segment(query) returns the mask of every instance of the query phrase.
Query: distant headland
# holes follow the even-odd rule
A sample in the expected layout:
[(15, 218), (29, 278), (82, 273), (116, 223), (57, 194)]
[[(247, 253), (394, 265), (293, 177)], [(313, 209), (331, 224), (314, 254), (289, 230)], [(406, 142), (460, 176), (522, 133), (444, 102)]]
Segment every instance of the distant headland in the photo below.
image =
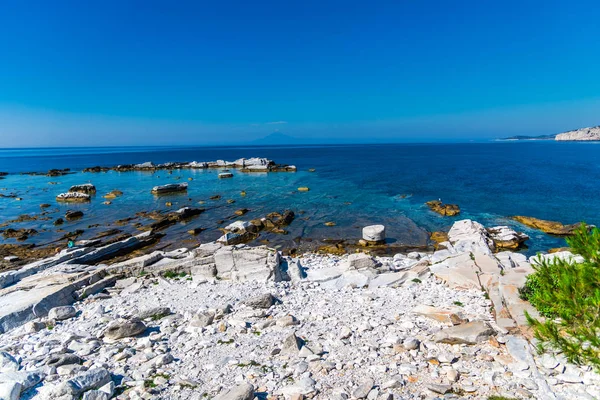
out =
[(596, 126), (594, 127), (590, 127), (582, 128), (557, 134), (534, 136), (529, 136), (521, 135), (499, 139), (503, 141), (544, 140), (569, 141), (600, 141), (600, 126)]

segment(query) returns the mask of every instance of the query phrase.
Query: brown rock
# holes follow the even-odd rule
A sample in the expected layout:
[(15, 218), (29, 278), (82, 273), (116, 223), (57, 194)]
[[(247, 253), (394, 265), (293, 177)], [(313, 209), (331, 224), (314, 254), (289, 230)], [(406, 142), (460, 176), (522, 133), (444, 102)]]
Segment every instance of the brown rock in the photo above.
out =
[(76, 220), (80, 218), (84, 215), (82, 211), (76, 211), (68, 210), (65, 214), (65, 218), (67, 221), (71, 221)]
[(123, 192), (119, 190), (113, 190), (104, 196), (104, 198), (109, 199), (113, 199), (115, 198), (123, 195)]
[(325, 245), (321, 246), (318, 248), (318, 252), (321, 253), (337, 255), (341, 255), (346, 254), (346, 250), (344, 246), (341, 244), (335, 244), (331, 245)]
[(560, 247), (558, 248), (552, 248), (548, 250), (548, 252), (549, 254), (566, 251), (571, 251), (571, 248), (569, 247)]
[(559, 222), (553, 221), (544, 220), (532, 217), (522, 216), (514, 216), (511, 218), (523, 224), (532, 228), (537, 229), (549, 234), (561, 236), (565, 236), (572, 235), (576, 229), (581, 225), (575, 224), (565, 225)]
[(449, 240), (448, 235), (446, 232), (438, 231), (434, 231), (436, 232), (432, 232), (430, 236), (430, 240), (431, 240), (437, 244), (448, 241)]
[(458, 205), (454, 204), (445, 204), (438, 200), (433, 200), (435, 201), (430, 201), (425, 204), (433, 211), (443, 216), (454, 216), (460, 214), (460, 209)]

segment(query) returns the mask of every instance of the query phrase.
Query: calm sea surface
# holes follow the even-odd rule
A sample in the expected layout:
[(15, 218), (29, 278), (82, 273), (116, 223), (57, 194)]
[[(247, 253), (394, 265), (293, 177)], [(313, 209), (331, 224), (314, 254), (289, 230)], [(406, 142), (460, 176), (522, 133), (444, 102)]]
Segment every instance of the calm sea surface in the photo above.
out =
[[(487, 226), (494, 224), (511, 225), (530, 234), (528, 254), (565, 244), (564, 240), (525, 228), (507, 218), (512, 215), (525, 215), (568, 223), (580, 221), (600, 225), (600, 145), (596, 143), (564, 143), (549, 141), (451, 144), (416, 144), (256, 147), (181, 147), (14, 149), (0, 150), (0, 171), (12, 173), (0, 181), (1, 194), (15, 194), (24, 199), (0, 198), (0, 223), (25, 214), (41, 214), (39, 204), (50, 203), (46, 219), (10, 225), (14, 228), (32, 227), (40, 232), (26, 242), (41, 244), (51, 242), (67, 232), (83, 228), (85, 238), (114, 227), (114, 221), (131, 216), (140, 211), (172, 210), (182, 206), (205, 207), (208, 211), (186, 224), (172, 227), (166, 232), (169, 238), (185, 244), (214, 240), (220, 235), (218, 221), (232, 215), (239, 207), (252, 210), (241, 219), (261, 218), (271, 211), (294, 210), (297, 215), (286, 236), (267, 234), (262, 237), (283, 246), (293, 246), (293, 238), (318, 239), (359, 238), (361, 226), (377, 223), (386, 224), (390, 243), (416, 245), (427, 243), (427, 231), (447, 229), (456, 218), (441, 217), (429, 211), (423, 202), (441, 198), (443, 202), (460, 204), (462, 212), (458, 218), (473, 218)], [(218, 180), (216, 170), (182, 170), (172, 172), (81, 173), (82, 168), (146, 162), (234, 160), (241, 157), (267, 157), (279, 163), (294, 164), (299, 168), (297, 173), (247, 174), (236, 172), (234, 179)], [(68, 190), (71, 185), (92, 182), (99, 192), (90, 204), (58, 205), (54, 196)], [(184, 181), (190, 184), (188, 194), (164, 198), (151, 196), (150, 189), (156, 185)], [(83, 219), (63, 225), (58, 233), (52, 222), (68, 209), (81, 209), (85, 215)], [(76, 173), (59, 177), (21, 175), (20, 172), (45, 171), (54, 168), (72, 168)], [(121, 189), (125, 194), (104, 206), (102, 195), (114, 189)], [(186, 231), (196, 227), (207, 228), (202, 235), (191, 237)], [(137, 232), (134, 226), (126, 225), (117, 228), (130, 233)], [(311, 191), (302, 194), (295, 189), (300, 186), (309, 186)], [(209, 201), (209, 197), (218, 194), (223, 197), (218, 201)], [(323, 226), (326, 221), (337, 222), (335, 227)], [(248, 193), (245, 197), (239, 196), (242, 189)], [(173, 207), (166, 207), (166, 201), (173, 202)], [(226, 199), (233, 199), (236, 203), (228, 204)]]

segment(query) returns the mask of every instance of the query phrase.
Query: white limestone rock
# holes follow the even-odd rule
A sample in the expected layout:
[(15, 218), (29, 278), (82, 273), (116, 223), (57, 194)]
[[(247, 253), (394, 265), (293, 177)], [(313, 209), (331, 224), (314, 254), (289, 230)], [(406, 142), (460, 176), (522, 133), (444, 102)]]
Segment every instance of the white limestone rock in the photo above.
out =
[(385, 225), (373, 225), (369, 226), (363, 228), (362, 233), (362, 238), (367, 241), (372, 242), (380, 242), (385, 240)]
[(277, 282), (282, 281), (282, 276), (280, 268), (280, 257), (278, 252), (270, 249), (265, 246), (254, 247), (240, 246), (226, 246), (221, 248), (215, 253), (214, 258), (218, 277), (222, 279), (230, 279), (236, 281), (247, 281), (251, 280), (264, 282), (271, 280)]
[(556, 135), (555, 140), (558, 141), (600, 141), (600, 126), (583, 128), (575, 130), (562, 133)]
[(494, 242), (493, 242), (484, 226), (477, 222), (468, 219), (455, 222), (448, 233), (449, 240), (453, 247), (458, 253), (467, 252), (477, 252), (491, 255), (495, 248)]

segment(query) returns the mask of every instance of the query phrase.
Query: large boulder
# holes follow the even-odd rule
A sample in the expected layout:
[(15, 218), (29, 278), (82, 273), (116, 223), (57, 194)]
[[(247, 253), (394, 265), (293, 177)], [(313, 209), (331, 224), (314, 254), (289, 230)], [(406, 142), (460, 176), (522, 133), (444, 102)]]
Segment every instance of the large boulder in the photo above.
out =
[(57, 307), (51, 308), (48, 314), (48, 318), (60, 321), (74, 317), (77, 313), (76, 309), (72, 306), (61, 306)]
[(517, 232), (507, 226), (497, 226), (486, 229), (488, 232), (492, 240), (494, 241), (496, 248), (504, 249), (508, 249), (515, 250), (522, 246), (529, 238), (529, 236), (522, 232)]
[(116, 340), (128, 337), (133, 337), (138, 335), (142, 333), (146, 330), (146, 326), (142, 321), (135, 319), (130, 320), (132, 321), (118, 321), (112, 324), (108, 327), (104, 333), (104, 337), (110, 340)]
[(223, 228), (228, 231), (237, 233), (244, 232), (251, 230), (254, 225), (247, 221), (236, 221)]
[(217, 277), (223, 279), (230, 279), (236, 281), (263, 281), (273, 280), (277, 282), (283, 280), (280, 268), (280, 257), (278, 252), (265, 246), (254, 247), (238, 246), (224, 246), (218, 250), (214, 255)]
[(348, 256), (344, 263), (343, 261), (342, 267), (347, 270), (354, 270), (369, 269), (376, 268), (380, 264), (373, 257), (367, 254), (363, 253), (356, 253)]
[(244, 383), (233, 388), (229, 390), (225, 390), (212, 400), (254, 400), (254, 386), (248, 383)]
[(267, 309), (271, 307), (275, 303), (275, 299), (270, 292), (265, 294), (259, 295), (246, 299), (243, 303), (247, 306), (252, 308)]
[(492, 240), (487, 231), (482, 224), (468, 219), (455, 222), (448, 233), (449, 241), (457, 253), (468, 252), (477, 253), (492, 254), (495, 249), (494, 241)]
[(364, 241), (371, 242), (383, 242), (385, 239), (385, 225), (370, 225), (372, 226), (367, 226), (363, 228), (362, 233), (362, 237)]

